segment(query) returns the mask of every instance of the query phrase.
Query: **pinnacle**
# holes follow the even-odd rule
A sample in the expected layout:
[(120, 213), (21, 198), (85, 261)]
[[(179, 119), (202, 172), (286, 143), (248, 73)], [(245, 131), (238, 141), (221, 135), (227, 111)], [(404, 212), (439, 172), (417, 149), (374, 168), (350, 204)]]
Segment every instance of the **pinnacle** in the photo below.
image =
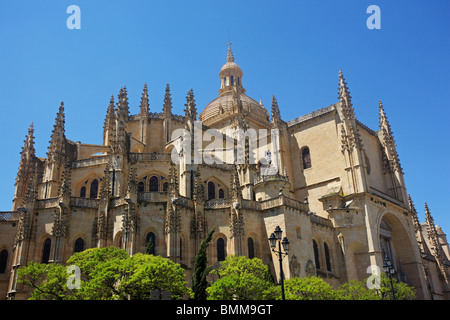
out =
[(172, 102), (171, 98), (170, 89), (169, 83), (167, 83), (165, 91), (164, 102), (163, 106), (164, 112), (170, 112), (172, 107)]
[(228, 43), (227, 61), (227, 63), (230, 62), (234, 62), (234, 58), (231, 48), (231, 43)]

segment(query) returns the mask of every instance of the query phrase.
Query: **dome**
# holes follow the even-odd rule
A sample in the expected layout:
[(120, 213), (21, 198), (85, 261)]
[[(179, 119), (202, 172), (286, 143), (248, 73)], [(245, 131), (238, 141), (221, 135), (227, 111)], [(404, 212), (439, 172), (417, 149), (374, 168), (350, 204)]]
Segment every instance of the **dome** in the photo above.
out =
[[(205, 125), (210, 126), (216, 122), (224, 119), (233, 114), (246, 113), (248, 118), (252, 119), (260, 123), (269, 124), (270, 120), (268, 112), (263, 105), (257, 102), (243, 93), (244, 92), (238, 93), (236, 89), (236, 94), (223, 94), (209, 103), (204, 109), (199, 118)], [(240, 107), (239, 104), (239, 99), (240, 101)]]
[(243, 87), (242, 82), (243, 73), (239, 65), (234, 62), (234, 57), (229, 42), (228, 46), (227, 61), (222, 67), (219, 74), (221, 85), (219, 92), (219, 96), (207, 105), (199, 116), (199, 120), (203, 122), (205, 125), (209, 126), (222, 121), (230, 116), (246, 113), (247, 117), (265, 125), (269, 125), (270, 121), (269, 114), (262, 104), (247, 96)]

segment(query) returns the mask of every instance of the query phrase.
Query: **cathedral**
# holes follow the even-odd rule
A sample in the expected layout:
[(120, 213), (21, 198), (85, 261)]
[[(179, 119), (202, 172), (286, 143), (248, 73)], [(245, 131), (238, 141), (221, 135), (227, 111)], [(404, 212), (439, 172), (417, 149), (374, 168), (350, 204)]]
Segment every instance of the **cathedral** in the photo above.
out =
[[(218, 96), (198, 112), (192, 88), (187, 94), (184, 115), (173, 114), (170, 88), (167, 84), (161, 112), (150, 112), (147, 83), (144, 87), (138, 113), (130, 113), (126, 87), (121, 88), (117, 97), (112, 96), (106, 110), (102, 145), (75, 142), (66, 137), (64, 103), (59, 106), (45, 159), (35, 155), (33, 123), (28, 130), (21, 155), (15, 186), (12, 211), (0, 211), (0, 299), (27, 299), (31, 291), (16, 280), (18, 270), (32, 261), (44, 263), (64, 263), (75, 253), (89, 248), (111, 246), (123, 248), (130, 254), (145, 252), (149, 241), (151, 253), (169, 258), (183, 267), (188, 283), (192, 277), (196, 252), (209, 231), (215, 229), (208, 251), (208, 265), (215, 265), (231, 254), (259, 258), (270, 267), (275, 280), (280, 281), (280, 264), (286, 278), (318, 275), (334, 286), (356, 279), (362, 281), (377, 272), (383, 272), (383, 266), (388, 259), (395, 270), (394, 277), (416, 288), (418, 299), (450, 299), (449, 275), (450, 253), (445, 233), (434, 222), (428, 205), (424, 206), (426, 222), (419, 222), (416, 209), (406, 188), (393, 134), (383, 104), (379, 102), (379, 128), (372, 130), (356, 118), (348, 86), (340, 70), (338, 76), (338, 100), (318, 110), (289, 121), (282, 120), (275, 95), (270, 108), (246, 95), (242, 69), (236, 62), (229, 44), (226, 61), (219, 71)], [(289, 249), (281, 265), (268, 240), (276, 228), (289, 243)], [(236, 139), (235, 132), (240, 132), (243, 140)]]

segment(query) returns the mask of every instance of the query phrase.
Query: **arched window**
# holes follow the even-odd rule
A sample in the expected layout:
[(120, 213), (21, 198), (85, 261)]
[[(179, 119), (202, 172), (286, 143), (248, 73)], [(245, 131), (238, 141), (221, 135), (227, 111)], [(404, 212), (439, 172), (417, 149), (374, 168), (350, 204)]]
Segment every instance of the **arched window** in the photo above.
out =
[(313, 246), (314, 254), (316, 269), (320, 269), (319, 253), (317, 244), (315, 240), (313, 240)]
[(326, 262), (327, 271), (331, 272), (331, 263), (329, 249), (327, 244), (325, 242), (324, 245), (324, 250)]
[(230, 85), (233, 86), (234, 84), (234, 76), (231, 76), (230, 79)]
[(224, 87), (228, 86), (227, 85), (227, 78), (225, 77), (223, 78), (224, 82)]
[(155, 235), (153, 232), (149, 232), (146, 237), (146, 254), (150, 254), (154, 255), (155, 253), (156, 236)]
[(254, 242), (252, 238), (250, 236), (248, 239), (248, 258), (251, 259), (255, 257), (254, 246)]
[(211, 181), (209, 182), (208, 183), (208, 200), (215, 199), (215, 184)]
[(223, 238), (219, 238), (217, 241), (217, 258), (219, 262), (225, 260), (225, 242)]
[(179, 240), (179, 257), (181, 261), (183, 257), (182, 255), (183, 249), (182, 237), (180, 237)]
[(311, 168), (311, 162), (310, 151), (308, 147), (304, 147), (302, 150), (302, 159), (303, 169), (306, 169)]
[(139, 181), (141, 182), (138, 182), (137, 191), (140, 192), (144, 192), (145, 188), (145, 185), (143, 181)]
[(99, 183), (97, 179), (95, 179), (91, 182), (90, 193), (90, 198), (97, 198), (98, 193), (98, 189)]
[(85, 198), (86, 196), (86, 187), (83, 186), (80, 190), (80, 197)]
[(166, 192), (168, 191), (168, 182), (165, 182), (163, 185), (163, 191)]
[(224, 197), (224, 190), (223, 189), (219, 189), (219, 198), (223, 199)]
[(152, 192), (159, 191), (159, 184), (158, 177), (154, 176), (152, 176), (149, 180), (149, 191)]
[(50, 253), (51, 243), (51, 239), (49, 238), (47, 238), (44, 243), (42, 257), (42, 263), (46, 263), (45, 264), (49, 262)]
[(84, 240), (81, 238), (77, 238), (79, 239), (76, 239), (74, 249), (75, 254), (76, 252), (80, 252), (84, 250)]
[(8, 251), (5, 249), (0, 252), (0, 274), (6, 272), (7, 263), (8, 255)]

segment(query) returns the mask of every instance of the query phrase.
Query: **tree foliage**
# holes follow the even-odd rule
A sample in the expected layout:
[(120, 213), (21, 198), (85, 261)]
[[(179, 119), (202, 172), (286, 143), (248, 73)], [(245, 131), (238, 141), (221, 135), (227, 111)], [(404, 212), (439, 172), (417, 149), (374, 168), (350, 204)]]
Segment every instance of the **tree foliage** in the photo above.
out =
[(208, 285), (206, 278), (212, 267), (207, 267), (207, 248), (212, 238), (214, 232), (213, 228), (202, 242), (198, 251), (195, 257), (194, 269), (194, 273), (192, 279), (192, 289), (194, 296), (195, 300), (206, 300), (207, 296), (206, 289)]
[[(191, 291), (184, 279), (185, 275), (181, 266), (166, 258), (138, 253), (130, 257), (125, 250), (112, 247), (89, 249), (75, 254), (67, 261), (67, 265), (31, 263), (26, 267), (19, 269), (19, 281), (33, 288), (32, 299), (46, 300), (63, 299), (104, 300), (135, 299), (139, 300), (150, 299), (151, 292), (155, 290), (171, 292), (171, 299), (178, 299), (191, 295)], [(75, 265), (80, 268), (81, 276), (81, 284), (79, 289), (69, 289), (66, 282), (71, 274), (66, 272), (69, 265)]]
[(249, 300), (276, 299), (279, 294), (279, 290), (277, 290), (275, 285), (270, 279), (269, 268), (258, 258), (249, 259), (245, 257), (231, 255), (226, 258), (217, 269), (212, 269), (211, 274), (216, 276), (217, 280), (207, 289), (209, 295), (207, 299), (216, 300)]
[(303, 278), (295, 277), (289, 279), (284, 281), (285, 291), (285, 296), (287, 300), (333, 300), (335, 296), (334, 292), (330, 284), (329, 284), (319, 277), (312, 276)]

